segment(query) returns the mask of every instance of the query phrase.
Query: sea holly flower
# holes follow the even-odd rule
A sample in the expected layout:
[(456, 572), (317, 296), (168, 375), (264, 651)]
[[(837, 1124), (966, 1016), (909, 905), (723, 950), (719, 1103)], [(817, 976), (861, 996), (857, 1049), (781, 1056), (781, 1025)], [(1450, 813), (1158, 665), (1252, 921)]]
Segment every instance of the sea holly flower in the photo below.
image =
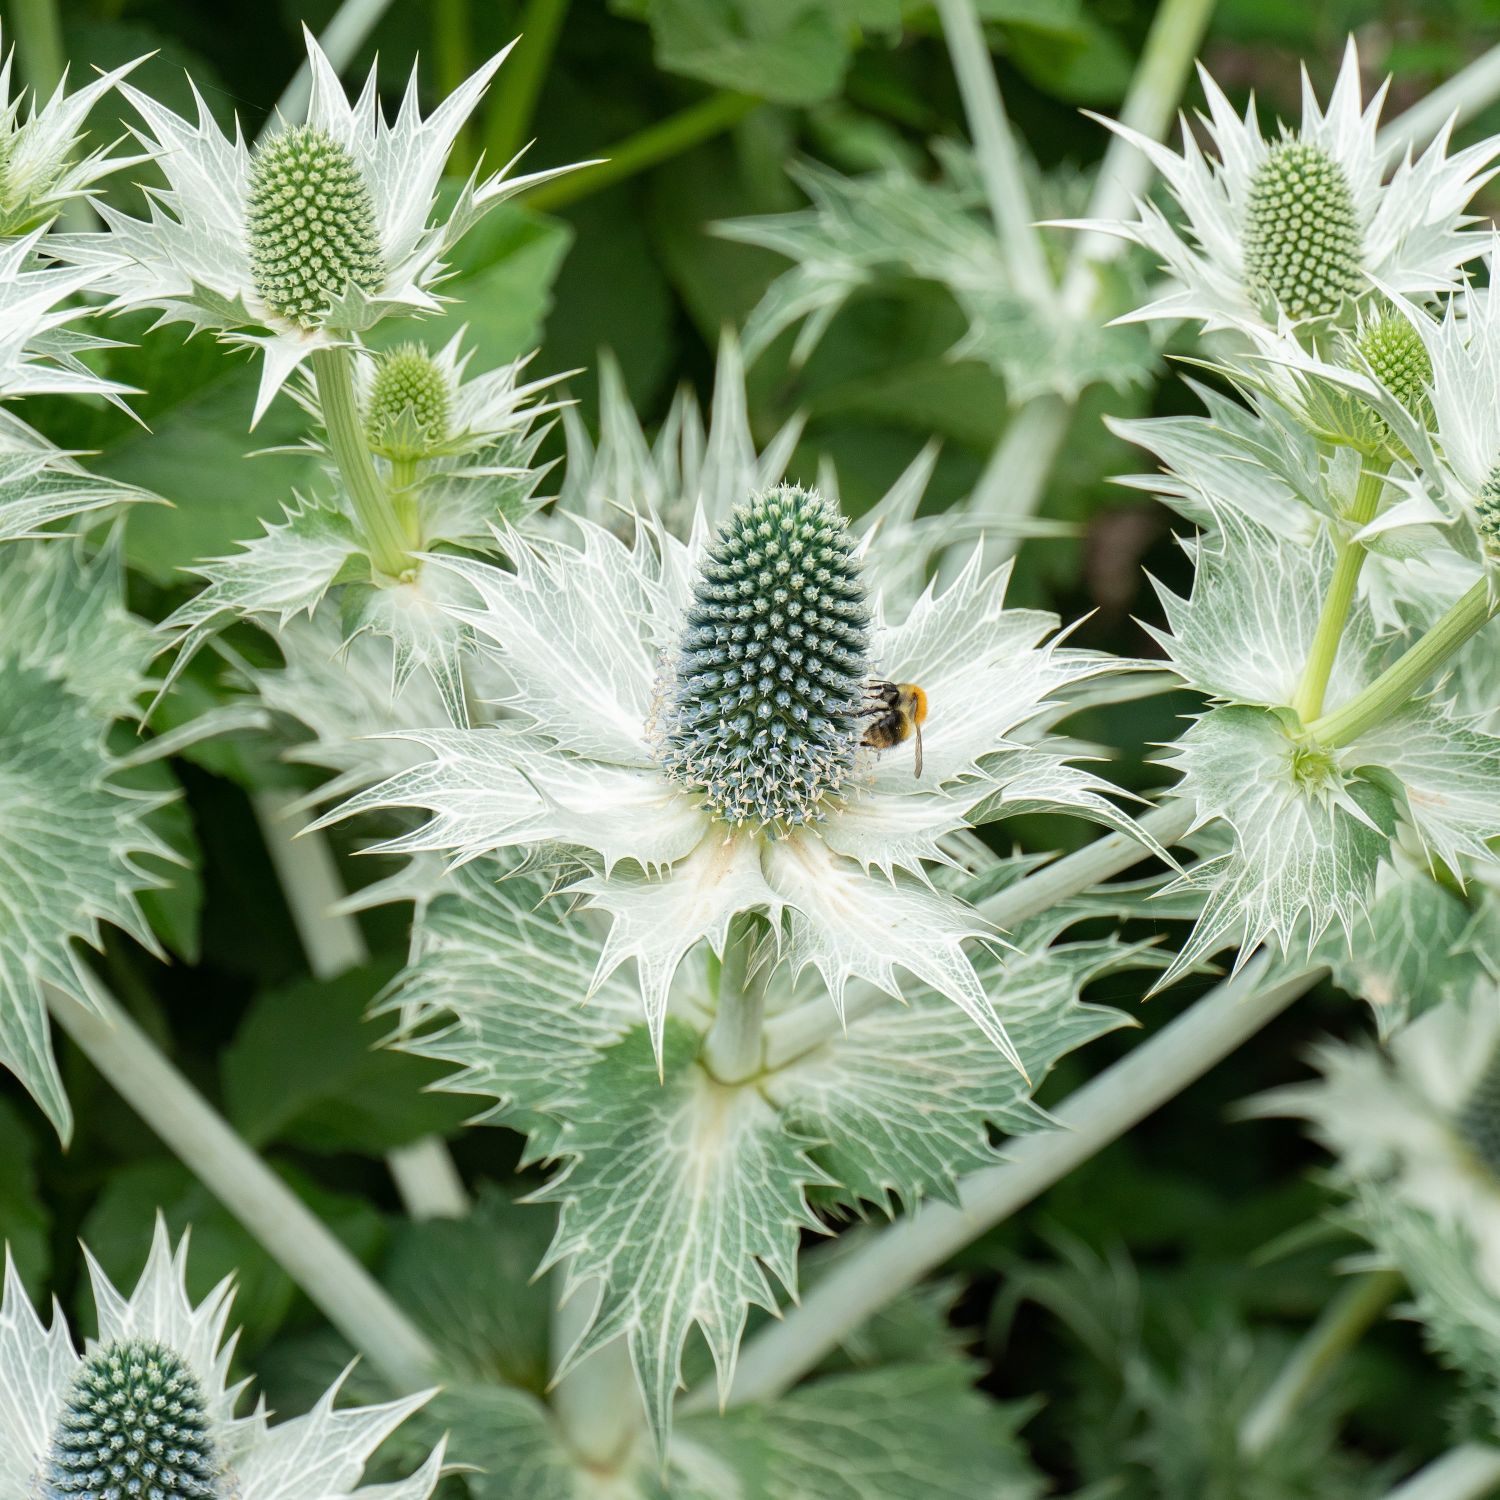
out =
[[(703, 941), (721, 953), (734, 916), (764, 913), (792, 970), (816, 969), (837, 1007), (855, 977), (899, 993), (898, 967), (958, 1004), (1002, 1049), (1010, 1044), (964, 946), (993, 936), (969, 906), (932, 886), (928, 868), (944, 862), (943, 836), (1021, 805), (1057, 805), (1128, 827), (1099, 782), (1030, 730), (1056, 692), (1115, 665), (1050, 642), (1052, 616), (1003, 608), (1007, 569), (983, 577), (977, 554), (945, 592), (930, 588), (901, 620), (888, 620), (865, 584), (856, 548), (837, 509), (817, 493), (784, 485), (744, 502), (710, 538), (701, 522), (686, 546), (645, 519), (630, 542), (580, 520), (580, 543), (507, 539), (514, 572), (459, 558), (442, 560), (478, 601), (455, 612), (510, 679), (506, 720), (490, 728), (406, 731), (433, 759), (351, 799), (334, 817), (374, 808), (421, 806), (434, 815), (424, 827), (381, 847), (394, 851), (444, 850), (460, 860), (507, 848), (580, 850), (590, 871), (568, 889), (613, 918), (595, 983), (633, 957), (653, 1039), (659, 1049), (672, 981), (682, 959)], [(914, 776), (913, 738), (883, 754), (862, 743), (876, 711), (875, 678), (920, 682), (933, 711), (923, 727), (923, 776)]]
[[(197, 565), (208, 584), (162, 624), (181, 641), (177, 671), (225, 620), (251, 617), (280, 632), (292, 618), (319, 610), (332, 591), (339, 592), (343, 639), (370, 632), (390, 642), (382, 704), (388, 706), (419, 668), (438, 682), (453, 721), (465, 723), (468, 713), (460, 670), (464, 631), (442, 604), (454, 580), (426, 559), (435, 549), (450, 547), (493, 552), (496, 524), (517, 525), (543, 502), (535, 493), (544, 471), (532, 462), (547, 429), (532, 425), (557, 407), (537, 400), (558, 377), (523, 382), (525, 358), (465, 379), (468, 358), (457, 336), (436, 354), (415, 343), (364, 360), (356, 386), (361, 416), (413, 556), (399, 579), (382, 575), (337, 465), (319, 432), (308, 443), (326, 459), (327, 486), (318, 496), (296, 496), (281, 517), (234, 554)], [(316, 392), (310, 385), (294, 393), (315, 419), (322, 419)]]
[(255, 420), (285, 382), (316, 350), (344, 345), (386, 316), (436, 311), (441, 303), (434, 290), (450, 247), (494, 205), (571, 167), (511, 177), (514, 162), (486, 177), (471, 176), (452, 205), (439, 214), (435, 200), (451, 145), (510, 49), (491, 58), (424, 120), (419, 110), (415, 71), (393, 123), (380, 110), (373, 70), (352, 106), (317, 40), (306, 34), (313, 83), (306, 122), (283, 123), (252, 152), (237, 127), (232, 140), (221, 133), (195, 89), (197, 120), (190, 122), (127, 84), (120, 87), (146, 123), (140, 138), (167, 179), (167, 187), (153, 190), (151, 217), (141, 221), (101, 204), (109, 234), (58, 237), (56, 254), (96, 270), (116, 309), (147, 307), (265, 354)]
[(1278, 328), (1348, 319), (1353, 306), (1370, 296), (1376, 284), (1402, 295), (1419, 296), (1447, 291), (1458, 281), (1460, 268), (1482, 252), (1486, 238), (1468, 232), (1467, 203), (1493, 174), (1500, 138), (1492, 138), (1448, 156), (1451, 121), (1416, 161), (1408, 150), (1391, 166), (1398, 149), (1377, 144), (1378, 122), (1388, 83), (1362, 104), (1358, 54), (1351, 38), (1327, 109), (1320, 106), (1304, 70), (1301, 125), (1269, 140), (1263, 135), (1253, 100), (1241, 118), (1207, 72), (1199, 68), (1210, 113), (1200, 120), (1215, 153), (1207, 156), (1185, 120), (1181, 155), (1116, 121), (1101, 121), (1147, 154), (1182, 212), (1180, 228), (1152, 203), (1140, 201), (1135, 221), (1075, 221), (1074, 226), (1116, 234), (1155, 253), (1174, 285), (1167, 294), (1126, 315), (1126, 320), (1193, 319), (1211, 328)]
[(81, 151), (86, 119), (96, 103), (141, 62), (139, 58), (97, 77), (73, 93), (68, 93), (66, 74), (45, 104), (39, 105), (26, 89), (13, 93), (14, 48), (10, 49), (0, 67), (0, 238), (28, 235), (52, 222), (68, 202), (93, 196), (93, 185), (106, 175), (141, 161), (142, 157), (112, 158), (108, 147), (87, 153)]
[(365, 1464), (380, 1444), (429, 1399), (430, 1392), (376, 1406), (335, 1408), (336, 1384), (308, 1415), (270, 1425), (263, 1404), (241, 1417), (235, 1414), (248, 1382), (231, 1383), (229, 1373), (236, 1337), (224, 1337), (234, 1295), (227, 1279), (195, 1307), (186, 1289), (187, 1237), (174, 1249), (164, 1223), (159, 1219), (147, 1264), (131, 1296), (121, 1296), (92, 1256), (88, 1261), (99, 1331), (78, 1353), (59, 1310), (46, 1328), (36, 1314), (7, 1253), (0, 1319), (0, 1365), (7, 1373), (0, 1404), (0, 1496), (5, 1500), (125, 1500), (399, 1500), (428, 1500), (442, 1475), (441, 1445), (413, 1475), (390, 1485), (360, 1486)]

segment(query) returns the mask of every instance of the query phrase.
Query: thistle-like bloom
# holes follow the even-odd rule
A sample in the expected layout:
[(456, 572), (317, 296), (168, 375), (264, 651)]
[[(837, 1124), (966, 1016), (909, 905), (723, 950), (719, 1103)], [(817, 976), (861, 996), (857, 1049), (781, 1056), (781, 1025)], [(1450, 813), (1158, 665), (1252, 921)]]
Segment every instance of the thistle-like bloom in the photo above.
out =
[(1115, 121), (1102, 122), (1142, 150), (1157, 168), (1184, 215), (1180, 229), (1150, 202), (1139, 201), (1135, 221), (1078, 221), (1073, 227), (1097, 229), (1136, 242), (1156, 254), (1175, 286), (1168, 294), (1128, 315), (1127, 321), (1194, 318), (1209, 327), (1270, 328), (1336, 319), (1370, 294), (1375, 283), (1408, 296), (1441, 292), (1456, 284), (1460, 267), (1480, 254), (1486, 239), (1464, 231), (1475, 219), (1464, 211), (1473, 195), (1494, 173), (1500, 137), (1447, 156), (1451, 122), (1416, 161), (1408, 148), (1390, 171), (1395, 150), (1377, 145), (1378, 119), (1388, 85), (1382, 85), (1368, 105), (1362, 104), (1358, 57), (1351, 38), (1327, 110), (1321, 109), (1304, 70), (1301, 126), (1269, 141), (1262, 135), (1253, 99), (1242, 119), (1207, 72), (1199, 68), (1210, 114), (1200, 120), (1217, 155), (1206, 156), (1184, 120), (1182, 155)]
[[(1043, 642), (1057, 624), (1050, 615), (1002, 608), (1007, 570), (982, 578), (977, 555), (944, 593), (930, 588), (900, 621), (886, 621), (838, 509), (816, 493), (785, 485), (743, 503), (711, 537), (701, 519), (688, 546), (644, 518), (632, 542), (580, 520), (581, 544), (507, 538), (514, 572), (459, 558), (441, 561), (471, 587), (479, 604), (456, 611), (513, 685), (506, 719), (494, 727), (405, 733), (434, 757), (351, 799), (334, 817), (365, 809), (419, 805), (434, 814), (426, 826), (383, 847), (393, 851), (446, 850), (461, 861), (508, 847), (581, 852), (588, 873), (570, 889), (613, 918), (594, 983), (635, 958), (648, 1021), (659, 1043), (673, 979), (684, 956), (704, 939), (719, 953), (737, 913), (764, 913), (792, 970), (817, 969), (837, 1006), (855, 977), (897, 993), (902, 968), (959, 1004), (1000, 1047), (1009, 1043), (964, 944), (992, 935), (973, 910), (926, 879), (945, 835), (1020, 805), (1066, 805), (1099, 819), (1124, 824), (1096, 781), (1042, 741), (1037, 724), (1052, 693), (1109, 669), (1110, 662)], [(863, 743), (879, 707), (870, 690), (876, 679), (920, 683), (930, 704), (918, 780), (911, 738), (882, 751)]]
[(1493, 985), (1481, 984), (1475, 994), (1442, 1002), (1399, 1031), (1383, 1050), (1370, 1043), (1324, 1042), (1311, 1055), (1321, 1079), (1271, 1092), (1254, 1102), (1257, 1113), (1293, 1115), (1307, 1119), (1316, 1138), (1338, 1158), (1340, 1179), (1385, 1201), (1385, 1208), (1414, 1211), (1431, 1219), (1448, 1235), (1460, 1234), (1471, 1246), (1491, 1294), (1500, 1299), (1500, 1006)]
[(152, 307), (171, 320), (218, 332), (229, 342), (260, 347), (265, 357), (255, 420), (290, 375), (318, 348), (341, 345), (389, 314), (433, 312), (441, 305), (433, 290), (450, 247), (492, 207), (519, 191), (571, 169), (567, 167), (516, 177), (506, 175), (514, 164), (481, 180), (472, 176), (449, 211), (435, 217), (435, 197), (449, 150), (509, 50), (493, 57), (425, 119), (420, 116), (414, 73), (393, 124), (380, 111), (373, 70), (352, 106), (318, 43), (307, 33), (313, 88), (306, 123), (283, 125), (252, 153), (237, 128), (233, 141), (223, 135), (195, 90), (199, 118), (192, 123), (127, 84), (120, 88), (147, 124), (142, 139), (169, 183), (154, 191), (151, 218), (139, 221), (101, 204), (109, 234), (59, 237), (54, 248), (63, 258), (94, 267), (115, 308)]
[(58, 1310), (44, 1328), (7, 1253), (0, 1330), (0, 1500), (358, 1500), (428, 1500), (442, 1473), (441, 1447), (408, 1479), (377, 1487), (359, 1485), (366, 1462), (380, 1444), (429, 1397), (425, 1394), (376, 1406), (335, 1409), (336, 1384), (309, 1414), (271, 1426), (262, 1404), (243, 1417), (234, 1414), (248, 1382), (228, 1383), (235, 1338), (224, 1339), (234, 1293), (226, 1280), (195, 1308), (186, 1291), (187, 1239), (174, 1250), (160, 1220), (147, 1264), (131, 1297), (121, 1296), (92, 1257), (88, 1262), (99, 1326), (80, 1357)]
[(46, 227), (70, 200), (91, 197), (94, 184), (109, 173), (138, 162), (142, 157), (110, 158), (107, 148), (81, 154), (85, 120), (97, 101), (140, 63), (140, 58), (98, 77), (72, 94), (67, 93), (65, 76), (44, 106), (28, 103), (29, 91), (12, 92), (13, 47), (0, 67), (0, 237), (8, 238)]

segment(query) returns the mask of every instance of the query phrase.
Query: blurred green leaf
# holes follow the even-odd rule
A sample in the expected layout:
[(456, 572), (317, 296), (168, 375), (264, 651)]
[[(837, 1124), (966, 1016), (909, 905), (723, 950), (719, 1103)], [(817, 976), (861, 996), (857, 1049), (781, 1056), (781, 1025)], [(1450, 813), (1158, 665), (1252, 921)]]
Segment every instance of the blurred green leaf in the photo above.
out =
[(366, 1009), (398, 967), (390, 961), (355, 969), (330, 980), (305, 979), (261, 994), (221, 1059), (226, 1109), (232, 1123), (255, 1146), (278, 1140), (320, 1153), (389, 1151), (427, 1134), (456, 1131), (475, 1111), (475, 1105), (449, 1095), (426, 1092), (445, 1072), (439, 1065), (380, 1047), (389, 1027), (366, 1019)]

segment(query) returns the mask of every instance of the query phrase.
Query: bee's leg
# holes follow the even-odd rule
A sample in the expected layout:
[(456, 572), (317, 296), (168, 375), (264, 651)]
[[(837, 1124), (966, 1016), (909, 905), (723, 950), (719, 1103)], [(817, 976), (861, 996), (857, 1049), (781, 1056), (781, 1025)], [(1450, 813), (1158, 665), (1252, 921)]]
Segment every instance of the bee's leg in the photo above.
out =
[(919, 780), (922, 774), (923, 760), (923, 748), (921, 725), (913, 719), (915, 762), (914, 777)]

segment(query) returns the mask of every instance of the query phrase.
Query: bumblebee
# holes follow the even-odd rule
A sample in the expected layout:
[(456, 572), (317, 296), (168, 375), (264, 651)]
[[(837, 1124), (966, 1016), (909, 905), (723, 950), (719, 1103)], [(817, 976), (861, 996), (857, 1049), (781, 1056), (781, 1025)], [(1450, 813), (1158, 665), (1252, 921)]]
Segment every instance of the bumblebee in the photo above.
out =
[(915, 777), (921, 778), (923, 760), (921, 726), (927, 717), (928, 701), (926, 692), (918, 684), (877, 681), (869, 686), (870, 704), (859, 711), (859, 716), (872, 719), (862, 738), (862, 743), (877, 749), (889, 749), (913, 738), (915, 751)]

